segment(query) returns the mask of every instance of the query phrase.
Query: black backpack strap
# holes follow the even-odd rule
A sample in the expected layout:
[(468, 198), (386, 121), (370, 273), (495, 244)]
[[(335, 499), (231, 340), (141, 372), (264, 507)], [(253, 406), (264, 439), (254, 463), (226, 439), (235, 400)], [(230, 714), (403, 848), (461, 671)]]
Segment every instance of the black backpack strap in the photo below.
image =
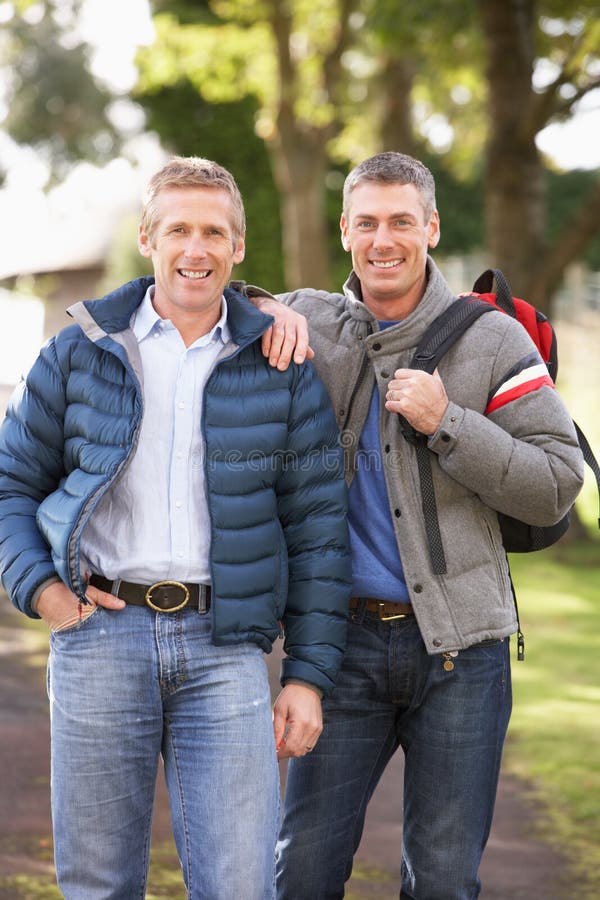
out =
[(419, 435), (415, 442), (415, 450), (419, 476), (422, 508), (427, 539), (433, 573), (437, 575), (446, 574), (447, 568), (439, 524), (431, 464), (430, 453), (427, 447), (427, 438), (423, 435)]
[(481, 274), (476, 280), (473, 286), (474, 293), (486, 293), (495, 292), (497, 305), (515, 319), (516, 315), (510, 287), (504, 275), (500, 269), (488, 269)]
[[(426, 330), (419, 343), (409, 367), (433, 373), (439, 361), (474, 321), (483, 314), (494, 309), (492, 304), (468, 296), (457, 298)], [(401, 429), (404, 435), (415, 447), (420, 483), (422, 507), (433, 573), (439, 575), (446, 573), (447, 568), (439, 524), (430, 457), (426, 436), (418, 434), (403, 416), (399, 416)]]
[(573, 422), (577, 434), (579, 445), (583, 454), (584, 460), (590, 468), (595, 476), (599, 497), (599, 510), (598, 525), (600, 529), (600, 466), (585, 435), (576, 422)]
[(434, 320), (421, 337), (409, 367), (433, 373), (439, 361), (470, 326), (473, 322), (483, 314), (494, 310), (494, 306), (471, 295), (459, 297), (439, 316)]
[[(470, 295), (459, 297), (441, 314), (437, 317), (423, 333), (409, 367), (433, 373), (440, 360), (469, 327), (477, 319), (483, 314), (494, 310), (494, 306)], [(400, 415), (400, 427), (405, 438), (411, 443), (416, 444), (417, 440), (417, 433), (404, 417)]]

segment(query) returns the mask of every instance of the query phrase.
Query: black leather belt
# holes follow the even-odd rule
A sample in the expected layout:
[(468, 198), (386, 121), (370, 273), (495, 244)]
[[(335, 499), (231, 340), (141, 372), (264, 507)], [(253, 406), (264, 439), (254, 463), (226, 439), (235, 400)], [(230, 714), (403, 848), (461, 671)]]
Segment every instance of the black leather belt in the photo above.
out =
[(184, 583), (172, 580), (160, 581), (150, 585), (145, 585), (124, 581), (118, 579), (114, 581), (96, 574), (92, 574), (88, 582), (103, 591), (123, 599), (128, 604), (140, 606), (147, 606), (155, 611), (168, 613), (177, 611), (184, 608), (196, 609), (201, 613), (205, 613), (210, 609), (211, 595), (211, 587), (207, 585)]
[(408, 603), (379, 600), (375, 598), (363, 598), (353, 597), (350, 601), (350, 609), (359, 609), (362, 602), (365, 610), (377, 613), (381, 621), (389, 621), (414, 616), (414, 611), (412, 604)]

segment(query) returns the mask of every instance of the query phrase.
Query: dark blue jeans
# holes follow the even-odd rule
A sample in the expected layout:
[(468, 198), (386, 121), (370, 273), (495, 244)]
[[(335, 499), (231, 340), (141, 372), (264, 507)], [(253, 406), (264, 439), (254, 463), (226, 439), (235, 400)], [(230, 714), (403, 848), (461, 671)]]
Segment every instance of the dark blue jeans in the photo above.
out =
[(353, 856), (360, 842), (367, 805), (389, 760), (401, 745), (405, 759), (401, 897), (416, 900), (474, 900), (480, 893), (478, 870), (491, 825), (503, 745), (511, 709), (509, 639), (480, 644), (452, 656), (428, 656), (414, 618), (383, 624), (373, 612), (355, 616), (349, 627), (349, 644), (335, 691), (324, 700), (324, 731), (314, 750), (306, 758), (290, 761), (285, 795), (285, 815), (278, 847), (278, 900), (335, 900), (344, 896), (344, 885), (351, 874)]

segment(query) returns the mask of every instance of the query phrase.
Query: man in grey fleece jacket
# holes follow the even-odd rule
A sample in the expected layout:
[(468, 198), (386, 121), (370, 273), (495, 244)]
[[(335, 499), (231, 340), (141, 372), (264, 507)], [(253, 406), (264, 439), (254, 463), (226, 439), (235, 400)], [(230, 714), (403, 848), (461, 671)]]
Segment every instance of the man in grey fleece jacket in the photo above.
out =
[[(352, 254), (353, 270), (340, 295), (305, 288), (278, 298), (308, 319), (315, 365), (332, 398), (347, 455), (353, 566), (352, 618), (345, 660), (335, 690), (323, 702), (324, 732), (313, 752), (290, 763), (278, 853), (278, 900), (330, 900), (341, 897), (360, 841), (367, 804), (388, 762), (400, 746), (405, 755), (401, 898), (420, 900), (471, 900), (480, 894), (478, 869), (491, 824), (503, 745), (511, 709), (509, 638), (518, 628), (507, 562), (498, 523), (499, 511), (540, 526), (557, 522), (572, 504), (583, 482), (583, 462), (572, 423), (526, 331), (513, 319), (498, 312), (482, 316), (448, 352), (433, 375), (406, 368), (423, 331), (455, 298), (427, 251), (439, 242), (440, 228), (433, 176), (420, 162), (399, 153), (384, 153), (362, 162), (346, 178), (341, 229), (343, 246)], [(401, 434), (398, 413), (428, 438), (441, 534), (447, 562), (446, 575), (432, 573), (425, 529), (415, 450)], [(284, 367), (294, 345), (296, 362), (306, 351), (306, 337), (296, 313), (269, 298), (257, 298), (255, 303), (278, 318), (278, 326), (262, 349)]]

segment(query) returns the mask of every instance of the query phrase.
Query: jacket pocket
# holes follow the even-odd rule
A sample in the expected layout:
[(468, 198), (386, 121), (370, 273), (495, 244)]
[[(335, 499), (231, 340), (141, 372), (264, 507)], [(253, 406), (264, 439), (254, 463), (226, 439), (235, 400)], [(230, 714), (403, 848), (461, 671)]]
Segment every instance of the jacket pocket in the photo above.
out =
[[(499, 548), (491, 526), (487, 518), (483, 517), (483, 523), (489, 546), (490, 552), (496, 575), (499, 589), (503, 595), (506, 590), (506, 580), (505, 576), (507, 569), (506, 555), (503, 548)], [(501, 559), (500, 553), (503, 554), (504, 560)]]

